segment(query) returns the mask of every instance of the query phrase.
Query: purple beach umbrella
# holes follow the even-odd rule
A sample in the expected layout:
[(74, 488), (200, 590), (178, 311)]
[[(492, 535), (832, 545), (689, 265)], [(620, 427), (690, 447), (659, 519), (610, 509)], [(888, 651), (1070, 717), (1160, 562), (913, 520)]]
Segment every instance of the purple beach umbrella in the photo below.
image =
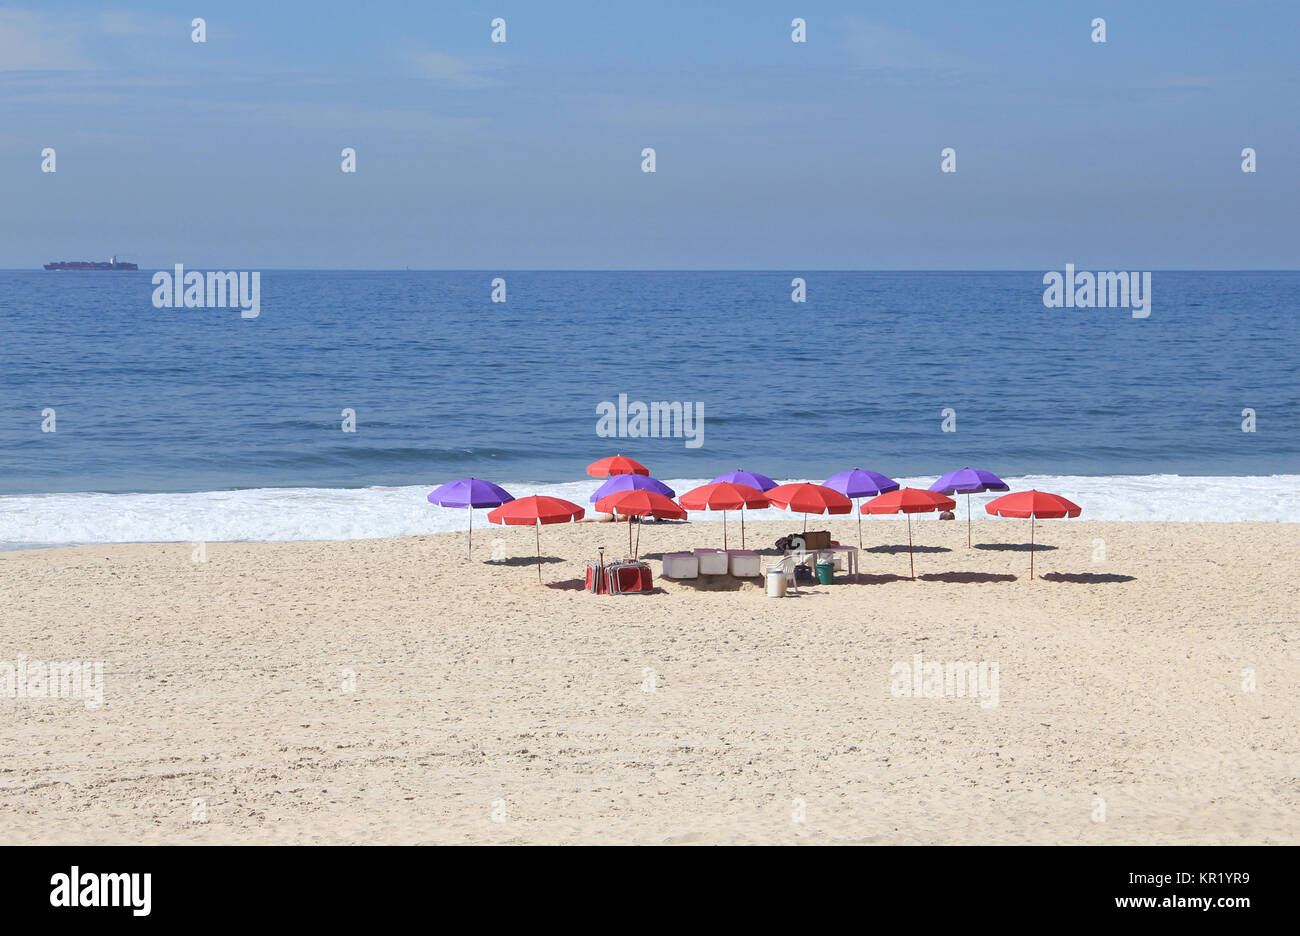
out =
[(764, 475), (737, 469), (738, 470), (715, 477), (710, 483), (730, 483), (747, 485), (762, 492), (778, 486), (777, 482)]
[(464, 508), (469, 510), (469, 554), (472, 554), (472, 509), (479, 508), (497, 507), (516, 498), (499, 486), (484, 480), (472, 478), (462, 478), (444, 484), (427, 495), (427, 500), (434, 505), (450, 508)]
[(637, 474), (622, 474), (613, 476), (603, 483), (589, 499), (593, 503), (611, 494), (632, 490), (648, 490), (671, 499), (676, 496), (672, 488), (653, 478)]
[(966, 467), (944, 475), (931, 485), (929, 490), (946, 495), (962, 493), (967, 494), (968, 510), (968, 549), (971, 545), (971, 513), (970, 494), (991, 491), (1009, 491), (1009, 486), (994, 474), (988, 471)]
[(859, 537), (859, 551), (862, 547), (861, 520), (862, 516), (861, 511), (857, 509), (857, 498), (874, 497), (880, 494), (894, 491), (900, 488), (899, 483), (881, 474), (863, 469), (856, 468), (849, 471), (839, 473), (826, 480), (824, 484), (855, 501), (855, 511), (858, 515)]

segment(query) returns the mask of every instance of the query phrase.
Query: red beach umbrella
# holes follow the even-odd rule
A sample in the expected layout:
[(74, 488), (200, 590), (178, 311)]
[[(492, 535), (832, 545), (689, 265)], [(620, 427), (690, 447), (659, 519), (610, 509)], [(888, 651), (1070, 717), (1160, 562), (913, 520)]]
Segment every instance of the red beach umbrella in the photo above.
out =
[(587, 474), (596, 477), (604, 477), (622, 474), (636, 474), (649, 476), (649, 469), (633, 459), (621, 455), (621, 454), (596, 461), (587, 467)]
[(914, 488), (902, 488), (873, 498), (862, 505), (861, 512), (871, 514), (889, 514), (902, 513), (907, 515), (909, 543), (909, 559), (911, 567), (911, 578), (915, 581), (915, 575), (910, 514), (955, 509), (955, 502), (951, 498), (933, 491)]
[[(609, 495), (596, 502), (596, 509), (601, 512), (620, 513), (626, 516), (651, 516), (662, 519), (686, 519), (686, 510), (662, 494), (646, 489), (634, 489)], [(632, 551), (631, 532), (631, 525), (629, 522), (629, 551)], [(637, 553), (639, 553), (639, 529)]]
[(726, 512), (733, 510), (741, 510), (742, 549), (744, 545), (743, 508), (757, 509), (769, 507), (769, 498), (761, 491), (749, 485), (731, 482), (714, 482), (693, 489), (679, 498), (680, 504), (688, 510), (702, 511), (707, 510), (720, 510), (724, 512), (724, 550), (727, 546), (726, 533)]
[(776, 507), (804, 513), (804, 531), (807, 525), (807, 514), (846, 514), (852, 511), (852, 503), (848, 497), (826, 486), (804, 482), (780, 485), (764, 492), (771, 505)]
[(547, 496), (535, 495), (514, 500), (504, 504), (491, 511), (488, 516), (489, 522), (504, 525), (534, 525), (536, 529), (538, 576), (541, 583), (540, 540), (540, 525), (567, 522), (583, 518), (585, 509), (564, 499)]
[(986, 505), (986, 511), (990, 514), (996, 516), (1031, 519), (1031, 581), (1034, 577), (1034, 522), (1036, 518), (1049, 518), (1053, 519), (1077, 517), (1081, 514), (1081, 507), (1058, 495), (1032, 490), (1031, 491), (1010, 493), (996, 499)]

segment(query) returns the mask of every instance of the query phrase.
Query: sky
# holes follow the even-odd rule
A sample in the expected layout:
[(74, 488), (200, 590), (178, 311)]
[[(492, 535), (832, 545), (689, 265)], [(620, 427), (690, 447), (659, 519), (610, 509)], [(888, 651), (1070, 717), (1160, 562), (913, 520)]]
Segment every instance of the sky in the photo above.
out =
[[(49, 260), (119, 257), (153, 267), (228, 269), (1063, 269), (1295, 269), (1300, 238), (1299, 2), (1267, 2), (864, 2), (446, 3), (61, 3), (0, 7), (0, 268), (34, 268)], [(357, 172), (341, 172), (343, 147), (356, 148)], [(943, 148), (956, 149), (956, 173), (939, 171)], [(1256, 149), (1257, 173), (1240, 171), (1245, 146)], [(191, 41), (193, 17), (206, 20), (206, 42)], [(806, 20), (806, 43), (790, 41), (795, 17)], [(1106, 43), (1091, 41), (1095, 17), (1106, 18)], [(56, 173), (40, 171), (45, 147), (55, 148)], [(506, 43), (490, 41), (496, 17), (506, 20)], [(655, 149), (656, 172), (642, 172), (643, 148)]]

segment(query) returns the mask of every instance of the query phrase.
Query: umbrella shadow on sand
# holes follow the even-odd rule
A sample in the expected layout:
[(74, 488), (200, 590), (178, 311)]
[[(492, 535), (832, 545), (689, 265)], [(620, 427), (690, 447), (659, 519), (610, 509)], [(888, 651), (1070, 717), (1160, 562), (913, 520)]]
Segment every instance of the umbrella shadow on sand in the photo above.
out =
[[(538, 566), (539, 557), (520, 556), (494, 560), (484, 560), (484, 564), (502, 567)], [(549, 563), (561, 563), (567, 561), (561, 557), (547, 556), (542, 556), (539, 561), (544, 564)]]
[(554, 582), (548, 582), (544, 585), (549, 588), (559, 590), (580, 591), (585, 589), (585, 580), (581, 579), (571, 579)]
[(947, 572), (945, 573), (934, 573), (918, 575), (918, 578), (924, 581), (934, 581), (950, 583), (987, 583), (1016, 581), (1018, 577), (1012, 574), (1006, 574), (975, 572)]
[[(866, 548), (862, 552), (894, 555), (909, 552), (908, 544), (900, 545), (883, 545)], [(912, 553), (942, 553), (953, 552), (951, 548), (939, 546), (921, 545), (916, 545), (910, 548)]]
[(1136, 576), (1111, 573), (1069, 573), (1051, 572), (1038, 576), (1043, 580), (1067, 583), (1086, 584), (1117, 583), (1136, 581)]
[(1051, 545), (1023, 543), (984, 543), (972, 545), (974, 549), (997, 551), (1029, 552), (1057, 550), (1059, 547)]
[(911, 581), (910, 577), (889, 573), (880, 574), (864, 573), (860, 573), (859, 577), (856, 579), (850, 575), (846, 575), (846, 581), (852, 584), (858, 583), (871, 585), (874, 584), (882, 584), (899, 581)]

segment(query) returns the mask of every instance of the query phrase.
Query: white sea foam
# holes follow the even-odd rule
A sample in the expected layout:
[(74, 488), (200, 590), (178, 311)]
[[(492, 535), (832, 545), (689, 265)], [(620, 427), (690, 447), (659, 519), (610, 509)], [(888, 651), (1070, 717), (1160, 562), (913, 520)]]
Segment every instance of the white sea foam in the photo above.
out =
[[(467, 529), (469, 511), (438, 508), (425, 501), (433, 485), (352, 489), (280, 488), (188, 493), (143, 494), (65, 493), (0, 497), (0, 548), (134, 542), (343, 540), (411, 535)], [(1243, 477), (1127, 476), (1034, 476), (1007, 479), (1013, 491), (1034, 488), (1060, 494), (1081, 505), (1084, 519), (1109, 521), (1300, 522), (1300, 475)], [(595, 479), (553, 484), (504, 483), (513, 495), (547, 494), (572, 500), (593, 512), (588, 498), (601, 481)], [(982, 506), (997, 494), (972, 495), (974, 522), (1000, 522), (984, 513)], [(709, 479), (670, 479), (665, 482), (681, 494)], [(770, 509), (746, 513), (753, 520), (789, 518), (789, 514)], [(474, 511), (474, 529), (488, 529), (487, 509)], [(691, 513), (693, 522), (721, 521), (721, 513)], [(924, 487), (934, 480), (928, 477), (899, 479), (904, 485)], [(959, 496), (958, 516), (964, 520), (965, 498)]]

